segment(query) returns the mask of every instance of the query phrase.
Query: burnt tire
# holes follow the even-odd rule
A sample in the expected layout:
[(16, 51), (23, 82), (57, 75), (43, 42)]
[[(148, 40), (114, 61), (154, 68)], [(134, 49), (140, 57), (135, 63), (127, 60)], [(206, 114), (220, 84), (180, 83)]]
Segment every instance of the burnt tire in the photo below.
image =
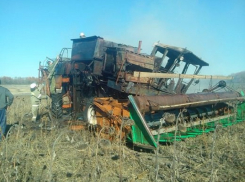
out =
[(94, 106), (93, 103), (93, 99), (94, 99), (92, 96), (91, 98), (87, 98), (86, 101), (86, 103), (85, 108), (83, 112), (83, 117), (84, 121), (92, 125), (96, 125), (97, 123), (95, 112)]
[(92, 105), (87, 105), (83, 113), (84, 117), (84, 121), (91, 125), (96, 125), (97, 123), (97, 121), (95, 111), (94, 105), (90, 104)]
[(56, 118), (61, 118), (63, 114), (62, 107), (62, 94), (52, 94), (51, 97), (52, 100), (51, 105), (51, 112), (53, 117)]

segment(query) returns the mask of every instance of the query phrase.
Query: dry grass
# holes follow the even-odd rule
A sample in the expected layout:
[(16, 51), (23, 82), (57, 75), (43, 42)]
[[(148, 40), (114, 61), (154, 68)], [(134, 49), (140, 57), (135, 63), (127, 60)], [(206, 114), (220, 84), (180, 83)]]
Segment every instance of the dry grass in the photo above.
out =
[(11, 93), (15, 95), (22, 94), (20, 95), (26, 94), (30, 94), (30, 85), (2, 85), (3, 87), (8, 88), (11, 92)]
[[(113, 181), (208, 181), (245, 181), (245, 142), (244, 129), (245, 123), (238, 124), (231, 127), (225, 128), (217, 127), (215, 132), (188, 139), (169, 145), (161, 145), (157, 157), (155, 151), (146, 151), (134, 150), (128, 147), (114, 143), (110, 145), (103, 145), (103, 140), (87, 131), (74, 132), (69, 130), (67, 126), (61, 127), (57, 127), (52, 130), (45, 130), (46, 124), (53, 124), (51, 123), (46, 123), (45, 116), (42, 118), (43, 126), (39, 127), (40, 122), (36, 124), (31, 122), (30, 113), (31, 112), (30, 99), (28, 96), (17, 96), (8, 113), (8, 124), (19, 123), (16, 127), (12, 127), (7, 138), (0, 143), (0, 181)], [(45, 108), (41, 114), (46, 113)]]

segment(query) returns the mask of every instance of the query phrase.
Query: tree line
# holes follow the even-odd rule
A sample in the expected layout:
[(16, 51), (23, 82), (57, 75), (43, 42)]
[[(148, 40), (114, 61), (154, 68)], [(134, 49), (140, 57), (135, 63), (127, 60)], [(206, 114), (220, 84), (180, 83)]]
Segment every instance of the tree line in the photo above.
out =
[(11, 78), (13, 77), (2, 76), (4, 77), (0, 77), (1, 83), (2, 84), (4, 85), (5, 83), (5, 85), (12, 84), (25, 85), (30, 84), (36, 82), (36, 83), (38, 82), (38, 78), (34, 77), (17, 77)]

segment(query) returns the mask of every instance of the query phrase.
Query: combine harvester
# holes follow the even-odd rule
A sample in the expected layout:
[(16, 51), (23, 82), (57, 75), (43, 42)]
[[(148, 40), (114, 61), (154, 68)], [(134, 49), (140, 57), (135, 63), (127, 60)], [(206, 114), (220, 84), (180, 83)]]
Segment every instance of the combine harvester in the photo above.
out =
[[(208, 64), (187, 49), (155, 43), (151, 55), (141, 54), (141, 41), (138, 47), (134, 47), (107, 41), (100, 37), (96, 36), (83, 38), (72, 39), (73, 43), (71, 51), (71, 58), (66, 58), (62, 55), (70, 49), (62, 49), (61, 53), (53, 62), (52, 66), (39, 66), (40, 76), (40, 82), (46, 83), (46, 92), (52, 99), (51, 111), (55, 118), (64, 118), (68, 115), (72, 115), (75, 120), (83, 124), (71, 126), (73, 130), (86, 127), (93, 126), (102, 138), (110, 140), (120, 140), (126, 138), (135, 145), (147, 148), (157, 147), (158, 142), (169, 142), (195, 136), (207, 132), (213, 131), (218, 123), (224, 127), (243, 121), (245, 118), (244, 94), (233, 90), (227, 86), (225, 80), (233, 78), (231, 77), (204, 75), (197, 75), (203, 66), (208, 66)], [(189, 88), (194, 85), (198, 85), (200, 79), (221, 80), (213, 88), (205, 89), (199, 93), (188, 93)]]

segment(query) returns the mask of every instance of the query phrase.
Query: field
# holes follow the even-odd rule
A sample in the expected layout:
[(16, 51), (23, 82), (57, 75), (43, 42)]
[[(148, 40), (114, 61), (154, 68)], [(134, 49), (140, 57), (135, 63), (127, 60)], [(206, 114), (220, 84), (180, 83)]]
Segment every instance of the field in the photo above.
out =
[[(28, 94), (28, 86), (15, 88), (14, 85), (10, 90), (16, 94), (14, 102), (7, 112), (7, 124), (11, 126), (5, 139), (0, 144), (0, 165), (1, 169), (0, 181), (100, 181), (104, 182), (127, 181), (131, 182), (136, 181), (241, 181), (245, 181), (245, 137), (244, 132), (245, 122), (225, 128), (221, 128), (218, 124), (215, 131), (208, 134), (201, 135), (195, 138), (190, 138), (180, 142), (169, 143), (161, 145), (158, 150), (144, 150), (125, 143), (125, 141), (109, 143), (102, 139), (92, 132), (84, 130), (80, 131), (71, 131), (68, 126), (56, 120), (49, 121), (47, 106), (50, 100), (44, 100), (42, 103), (41, 112), (42, 116), (39, 122), (35, 123), (31, 123), (31, 112), (30, 97)], [(25, 94), (21, 96), (20, 91)]]
[(26, 95), (30, 94), (30, 86), (28, 85), (1, 85), (4, 87), (8, 88), (11, 92), (12, 94), (17, 95)]

